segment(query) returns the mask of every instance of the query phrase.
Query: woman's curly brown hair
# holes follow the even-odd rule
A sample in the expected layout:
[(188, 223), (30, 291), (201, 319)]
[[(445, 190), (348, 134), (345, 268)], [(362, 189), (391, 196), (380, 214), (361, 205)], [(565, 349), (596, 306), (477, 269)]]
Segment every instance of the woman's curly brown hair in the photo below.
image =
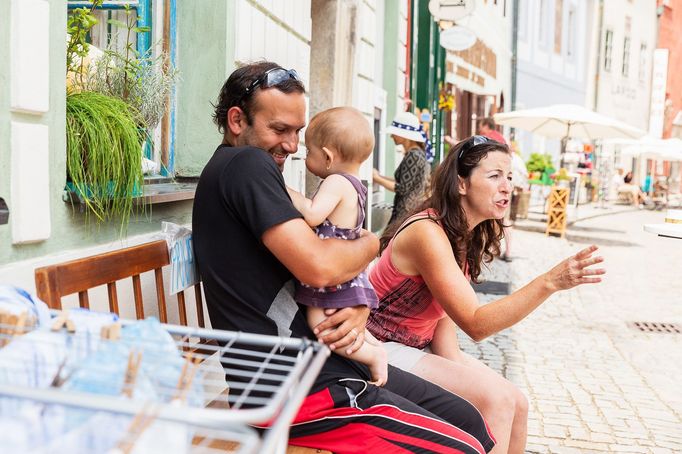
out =
[(457, 262), (462, 270), (468, 270), (473, 282), (478, 282), (482, 263), (490, 263), (500, 252), (500, 242), (504, 236), (502, 219), (490, 219), (480, 223), (469, 233), (467, 219), (461, 201), (461, 196), (458, 189), (460, 180), (468, 178), (473, 170), (491, 152), (511, 153), (506, 145), (486, 138), (483, 143), (475, 144), (474, 137), (458, 142), (451, 148), (445, 159), (437, 168), (432, 177), (431, 194), (422, 205), (402, 219), (397, 220), (387, 227), (381, 238), (380, 254), (385, 249), (405, 219), (426, 209), (432, 209), (435, 215), (430, 217), (441, 224), (450, 243)]

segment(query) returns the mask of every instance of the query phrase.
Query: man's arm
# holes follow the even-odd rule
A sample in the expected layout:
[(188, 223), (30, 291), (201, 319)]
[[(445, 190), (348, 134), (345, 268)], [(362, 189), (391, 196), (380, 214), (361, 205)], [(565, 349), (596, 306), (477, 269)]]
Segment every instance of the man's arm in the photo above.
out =
[[(274, 226), (264, 232), (262, 239), (264, 244), (287, 269), (299, 280), (315, 287), (322, 287), (336, 285), (350, 280), (362, 272), (378, 252), (379, 244), (377, 237), (369, 232), (364, 231), (361, 237), (355, 240), (319, 239), (302, 219), (298, 218)], [(350, 355), (362, 346), (365, 326), (370, 310), (365, 306), (356, 306), (338, 310), (314, 329), (316, 334), (329, 330), (331, 331), (319, 339), (332, 349), (347, 347), (346, 353)]]
[(362, 272), (377, 254), (379, 246), (378, 239), (373, 234), (366, 232), (359, 238), (355, 240), (319, 239), (302, 218), (297, 218), (274, 226), (265, 231), (262, 236), (263, 243), (273, 254), (298, 280), (314, 287), (323, 287), (336, 285), (350, 280)]

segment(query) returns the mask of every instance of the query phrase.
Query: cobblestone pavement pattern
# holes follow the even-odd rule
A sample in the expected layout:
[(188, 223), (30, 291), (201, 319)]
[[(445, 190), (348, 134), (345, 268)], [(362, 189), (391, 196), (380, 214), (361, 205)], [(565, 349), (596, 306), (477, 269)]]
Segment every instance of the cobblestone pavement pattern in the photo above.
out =
[[(515, 326), (477, 344), (460, 332), (460, 340), (463, 350), (481, 359), (520, 387), (530, 399), (528, 453), (682, 453), (682, 334), (653, 334), (640, 332), (629, 326), (629, 322), (640, 321), (682, 323), (682, 240), (662, 238), (642, 231), (642, 224), (652, 222), (663, 222), (664, 212), (634, 211), (580, 221), (573, 226), (567, 240), (532, 232), (515, 230), (512, 239), (512, 263), (495, 260), (487, 274), (488, 279), (512, 282), (513, 289), (520, 287), (564, 258), (593, 243), (600, 245), (600, 254), (604, 256), (607, 274), (601, 284), (585, 286), (556, 294), (526, 319)], [(497, 296), (479, 295), (481, 301), (492, 301)]]

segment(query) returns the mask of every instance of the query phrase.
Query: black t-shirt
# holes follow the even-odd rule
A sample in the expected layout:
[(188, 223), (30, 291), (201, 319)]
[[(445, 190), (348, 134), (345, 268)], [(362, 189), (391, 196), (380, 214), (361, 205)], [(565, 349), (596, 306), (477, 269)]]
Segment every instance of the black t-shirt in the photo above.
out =
[[(299, 306), (293, 299), (294, 285), (293, 276), (262, 243), (262, 234), (271, 227), (302, 216), (294, 207), (286, 190), (284, 179), (271, 156), (259, 148), (220, 145), (203, 170), (196, 191), (193, 210), (193, 239), (196, 258), (203, 282), (212, 328), (272, 335), (315, 338), (307, 324), (303, 306)], [(330, 383), (346, 377), (369, 379), (368, 371), (364, 366), (336, 355), (330, 355), (312, 390), (317, 391)]]

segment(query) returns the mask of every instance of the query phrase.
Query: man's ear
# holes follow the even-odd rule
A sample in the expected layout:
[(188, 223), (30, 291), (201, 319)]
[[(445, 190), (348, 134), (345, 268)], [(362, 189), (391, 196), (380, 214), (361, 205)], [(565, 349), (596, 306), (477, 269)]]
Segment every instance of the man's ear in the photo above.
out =
[(328, 171), (331, 167), (333, 163), (334, 157), (334, 153), (326, 147), (322, 147), (322, 151), (325, 153), (326, 159), (326, 168)]
[(227, 129), (231, 132), (233, 136), (237, 136), (241, 134), (248, 125), (247, 119), (245, 113), (240, 107), (234, 106), (228, 110), (226, 118), (226, 125)]
[(458, 191), (461, 197), (467, 194), (468, 185), (468, 181), (464, 178), (459, 177), (461, 178), (458, 178)]

